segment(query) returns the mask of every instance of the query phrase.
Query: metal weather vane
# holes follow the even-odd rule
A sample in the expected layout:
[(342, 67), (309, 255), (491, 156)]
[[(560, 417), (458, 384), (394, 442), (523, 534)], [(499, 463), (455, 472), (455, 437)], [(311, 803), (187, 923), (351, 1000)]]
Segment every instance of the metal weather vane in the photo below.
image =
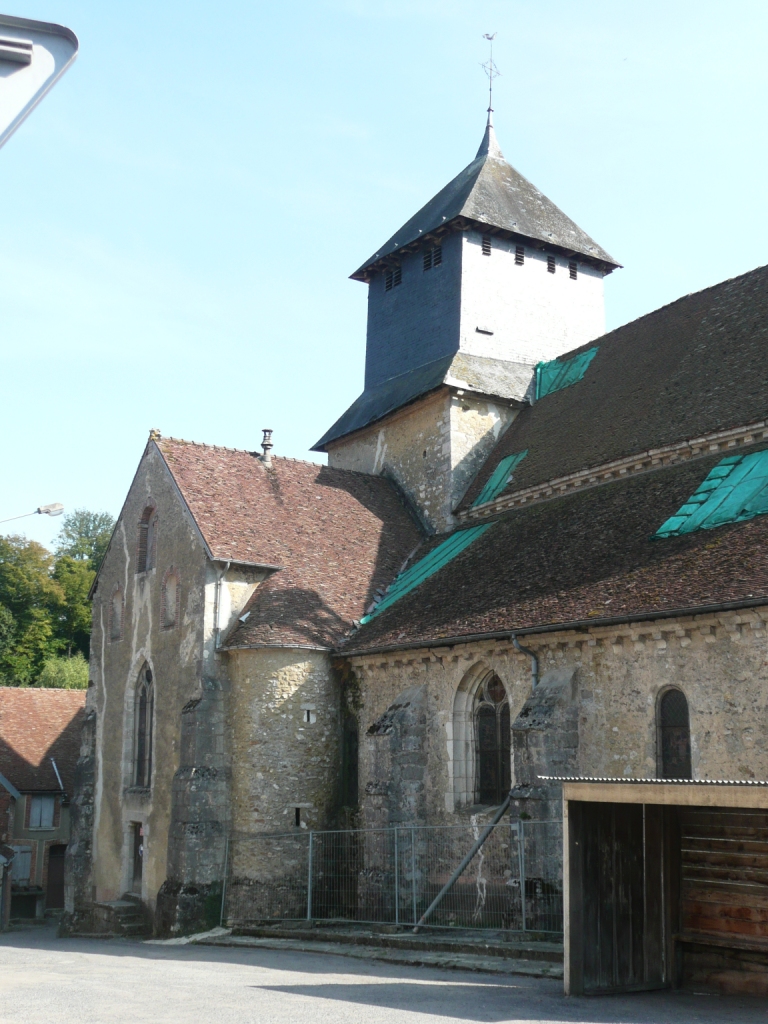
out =
[(501, 74), (493, 61), (493, 42), (497, 34), (495, 31), (493, 34), (483, 34), (483, 38), (489, 42), (490, 53), (489, 60), (481, 65), (489, 79), (489, 105), (488, 109), (489, 119), (493, 111), (492, 102), (492, 96), (493, 80)]

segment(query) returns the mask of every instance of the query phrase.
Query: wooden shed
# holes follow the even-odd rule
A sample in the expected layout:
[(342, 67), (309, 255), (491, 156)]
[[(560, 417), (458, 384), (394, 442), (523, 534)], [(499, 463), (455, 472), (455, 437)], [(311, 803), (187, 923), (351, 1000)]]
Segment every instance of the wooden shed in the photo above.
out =
[(725, 992), (768, 995), (768, 782), (610, 779), (563, 779), (565, 993), (569, 994), (610, 993), (688, 985)]

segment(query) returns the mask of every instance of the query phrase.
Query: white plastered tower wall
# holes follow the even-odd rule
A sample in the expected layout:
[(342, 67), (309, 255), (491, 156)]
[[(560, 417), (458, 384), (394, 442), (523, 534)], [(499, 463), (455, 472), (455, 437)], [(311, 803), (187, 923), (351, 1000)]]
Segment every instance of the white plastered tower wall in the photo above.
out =
[[(498, 236), (490, 236), (490, 256), (483, 253), (483, 234), (477, 230), (463, 233), (460, 311), (460, 350), (468, 354), (531, 363), (550, 360), (605, 334), (604, 272), (583, 261), (532, 245), (524, 240), (508, 240)], [(515, 263), (518, 246), (523, 250), (523, 263)], [(570, 276), (571, 259), (576, 261), (576, 279)], [(554, 260), (555, 273), (548, 271), (548, 260)]]

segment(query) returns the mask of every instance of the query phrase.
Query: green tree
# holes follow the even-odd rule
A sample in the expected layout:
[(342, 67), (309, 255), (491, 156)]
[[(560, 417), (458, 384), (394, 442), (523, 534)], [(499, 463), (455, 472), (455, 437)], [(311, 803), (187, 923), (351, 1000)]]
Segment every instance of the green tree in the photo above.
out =
[(54, 560), (50, 552), (38, 543), (19, 536), (0, 537), (0, 605), (4, 609), (0, 631), (3, 635), (0, 650), (0, 679), (6, 683), (27, 685), (37, 677), (46, 658), (56, 656), (65, 644), (58, 634), (57, 627), (65, 605), (65, 595), (62, 586), (53, 578)]
[(36, 687), (76, 689), (85, 689), (88, 685), (89, 672), (88, 663), (79, 650), (73, 657), (55, 657), (49, 658), (44, 662), (42, 670), (35, 683)]
[(96, 513), (83, 509), (76, 509), (71, 513), (65, 515), (57, 538), (56, 557), (66, 556), (77, 561), (89, 561), (94, 572), (98, 570), (105, 553), (115, 525), (113, 517), (107, 513)]
[(78, 652), (85, 658), (89, 658), (89, 648), (91, 628), (91, 605), (88, 595), (96, 574), (90, 560), (78, 560), (68, 555), (62, 555), (56, 559), (52, 575), (55, 582), (60, 586), (63, 596), (63, 602), (57, 613), (54, 627), (56, 635), (69, 657)]

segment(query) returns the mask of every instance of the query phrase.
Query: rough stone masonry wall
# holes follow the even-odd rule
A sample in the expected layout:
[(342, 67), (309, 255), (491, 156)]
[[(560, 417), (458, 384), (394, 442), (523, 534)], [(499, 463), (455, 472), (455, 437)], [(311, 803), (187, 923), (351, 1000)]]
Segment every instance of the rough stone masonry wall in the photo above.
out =
[(88, 708), (85, 715), (81, 733), (80, 751), (75, 771), (74, 791), (71, 798), (70, 813), (71, 828), (65, 863), (65, 912), (62, 924), (62, 932), (93, 930), (92, 904), (93, 900), (93, 825), (96, 770), (96, 736), (97, 730), (96, 713), (93, 708)]
[(516, 411), (509, 406), (479, 397), (469, 392), (457, 394), (445, 387), (438, 392), (406, 407), (369, 429), (342, 440), (329, 449), (329, 465), (375, 475), (384, 474), (394, 479), (407, 495), (431, 529), (441, 533), (453, 527), (453, 510), (501, 434), (513, 420)]
[[(232, 782), (232, 829), (234, 834), (294, 832), (332, 828), (339, 798), (340, 738), (340, 695), (336, 676), (326, 652), (286, 648), (264, 648), (234, 651), (229, 654), (230, 704), (227, 728), (231, 744)], [(233, 851), (232, 875), (249, 876), (264, 868), (261, 846), (238, 841)], [(300, 815), (300, 826), (295, 825), (297, 807)]]
[[(542, 709), (543, 691), (536, 698), (537, 731), (526, 728), (519, 716), (530, 695), (530, 662), (501, 640), (351, 658), (352, 667), (359, 680), (361, 701), (360, 737), (412, 686), (424, 686), (426, 712), (424, 789), (427, 821), (431, 824), (459, 821), (471, 810), (455, 806), (453, 776), (457, 769), (453, 709), (461, 682), (484, 665), (496, 672), (508, 691), (515, 742), (513, 769), (522, 785), (532, 785), (535, 775), (578, 774), (609, 777), (655, 777), (657, 773), (657, 701), (667, 686), (681, 687), (690, 703), (693, 778), (768, 779), (768, 608), (526, 636), (524, 643), (539, 653), (542, 678), (566, 680), (548, 709)], [(360, 743), (360, 790), (381, 783), (373, 750)], [(549, 814), (555, 812), (551, 793), (534, 794), (550, 801)]]
[[(180, 724), (182, 707), (202, 694), (203, 608), (205, 582), (205, 554), (195, 528), (154, 445), (150, 444), (137, 472), (102, 567), (94, 600), (90, 671), (93, 684), (88, 695), (87, 709), (96, 714), (92, 881), (95, 900), (112, 900), (130, 887), (133, 859), (131, 826), (136, 821), (144, 827), (144, 862), (142, 897), (151, 910), (166, 875), (174, 775), (180, 763)], [(133, 787), (133, 721), (135, 686), (145, 661), (151, 666), (154, 682), (153, 773), (149, 790)], [(138, 525), (145, 506), (155, 504), (158, 515), (154, 567), (144, 573), (136, 573)], [(180, 594), (178, 622), (174, 628), (163, 629), (160, 618), (163, 574), (173, 565), (178, 570)], [(124, 602), (122, 635), (116, 640), (110, 637), (110, 604), (115, 587), (120, 586)]]
[(185, 933), (219, 923), (223, 881), (226, 873), (226, 840), (230, 827), (230, 785), (231, 777), (226, 730), (226, 686), (216, 679), (205, 678), (201, 696), (188, 702), (181, 712), (180, 764), (173, 781), (170, 831), (168, 841), (167, 877), (158, 894), (155, 929), (162, 934)]

